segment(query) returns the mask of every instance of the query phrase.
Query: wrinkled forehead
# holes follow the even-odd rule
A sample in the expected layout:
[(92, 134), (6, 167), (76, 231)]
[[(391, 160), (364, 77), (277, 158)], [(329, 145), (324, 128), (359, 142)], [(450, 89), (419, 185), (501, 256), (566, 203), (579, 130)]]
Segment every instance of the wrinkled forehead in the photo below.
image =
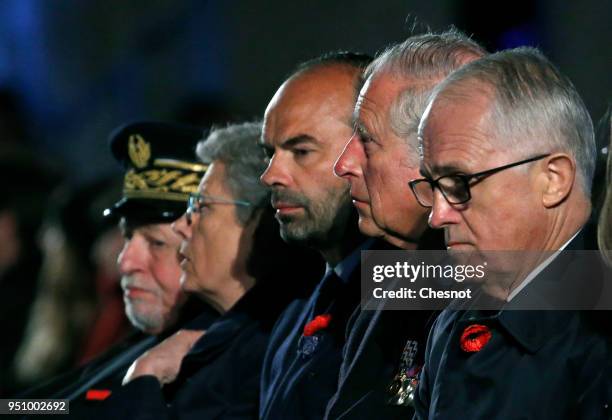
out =
[(358, 95), (353, 114), (353, 122), (355, 126), (360, 126), (368, 131), (373, 131), (380, 134), (390, 128), (390, 124), (389, 120), (392, 107), (399, 100), (401, 96), (407, 93), (410, 89), (418, 87), (420, 82), (413, 78), (398, 75), (394, 73), (386, 72), (372, 74), (365, 82)]
[(376, 99), (383, 107), (388, 108), (391, 103), (397, 99), (399, 95), (407, 89), (422, 86), (428, 82), (404, 75), (400, 75), (390, 72), (378, 72), (369, 76), (363, 84), (358, 95), (355, 107), (356, 109), (360, 107), (369, 100)]
[(359, 91), (353, 112), (353, 122), (359, 121), (359, 119), (364, 117), (363, 113), (379, 113), (381, 110), (381, 102), (377, 96), (378, 91), (379, 81), (370, 76), (365, 82)]
[(490, 97), (480, 94), (461, 94), (447, 95), (443, 94), (437, 96), (429, 104), (423, 116), (419, 129), (419, 152), (422, 164), (428, 172), (434, 174), (447, 172), (451, 170), (464, 171), (480, 167), (481, 163), (492, 157), (498, 150), (494, 137), (493, 128), (491, 101)]

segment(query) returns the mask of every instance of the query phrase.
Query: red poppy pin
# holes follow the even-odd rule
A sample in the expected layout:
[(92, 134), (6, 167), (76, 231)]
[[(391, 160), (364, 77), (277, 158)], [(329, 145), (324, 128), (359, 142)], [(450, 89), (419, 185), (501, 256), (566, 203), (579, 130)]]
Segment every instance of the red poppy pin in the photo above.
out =
[(461, 336), (460, 341), (461, 349), (466, 352), (478, 352), (488, 343), (492, 336), (492, 333), (488, 326), (483, 325), (475, 324), (469, 326), (465, 328)]
[(319, 315), (305, 325), (303, 332), (303, 336), (307, 337), (312, 336), (319, 331), (327, 328), (330, 323), (332, 318), (330, 314), (322, 314), (324, 315)]
[(86, 400), (101, 401), (106, 399), (111, 395), (111, 391), (110, 390), (102, 389), (89, 389), (86, 394)]

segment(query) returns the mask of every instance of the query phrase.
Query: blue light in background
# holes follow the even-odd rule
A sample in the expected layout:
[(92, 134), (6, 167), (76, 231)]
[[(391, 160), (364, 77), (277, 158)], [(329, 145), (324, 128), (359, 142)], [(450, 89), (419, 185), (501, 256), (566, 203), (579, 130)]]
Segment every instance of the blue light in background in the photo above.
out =
[(541, 39), (534, 25), (526, 24), (512, 28), (511, 28), (500, 34), (497, 43), (497, 48), (498, 50), (514, 48), (522, 46), (531, 46), (536, 47), (541, 45)]

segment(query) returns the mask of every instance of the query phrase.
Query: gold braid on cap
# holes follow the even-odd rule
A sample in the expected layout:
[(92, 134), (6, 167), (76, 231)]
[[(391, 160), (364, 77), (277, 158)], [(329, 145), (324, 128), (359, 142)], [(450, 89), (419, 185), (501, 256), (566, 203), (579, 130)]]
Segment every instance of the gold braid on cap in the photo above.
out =
[(124, 186), (123, 193), (126, 198), (146, 198), (179, 201), (187, 201), (189, 194), (197, 192), (200, 181), (208, 166), (201, 164), (168, 159), (156, 159), (153, 163), (152, 168), (142, 171), (134, 169), (129, 170), (124, 177)]

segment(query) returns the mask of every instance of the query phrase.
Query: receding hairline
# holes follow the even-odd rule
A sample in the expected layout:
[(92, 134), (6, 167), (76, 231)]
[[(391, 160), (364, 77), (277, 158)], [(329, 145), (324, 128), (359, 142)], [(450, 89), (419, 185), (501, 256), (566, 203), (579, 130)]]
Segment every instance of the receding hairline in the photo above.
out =
[[(350, 94), (351, 107), (347, 110), (347, 124), (350, 124), (354, 105), (357, 99), (361, 85), (361, 72), (358, 68), (342, 63), (324, 63), (308, 69), (294, 75), (287, 79), (275, 94), (273, 99), (268, 105), (264, 114), (264, 128), (268, 120), (268, 115), (271, 110), (277, 111), (283, 109), (286, 105), (287, 97), (291, 97), (290, 101), (294, 101), (296, 97), (312, 96), (321, 97), (322, 101), (334, 98), (344, 98)], [(302, 84), (312, 84), (314, 90), (308, 91), (303, 89)], [(340, 75), (343, 79), (341, 83), (334, 78)]]
[(497, 92), (495, 87), (486, 81), (481, 80), (475, 77), (467, 78), (447, 85), (443, 79), (438, 86), (435, 87), (429, 100), (432, 104), (432, 108), (443, 104), (458, 103), (471, 104), (476, 99), (485, 99), (487, 106), (487, 111), (490, 111), (492, 106), (497, 102)]
[(342, 74), (354, 80), (352, 86), (359, 94), (359, 89), (361, 86), (361, 80), (363, 73), (363, 68), (357, 67), (346, 63), (338, 62), (331, 62), (329, 63), (321, 63), (309, 68), (303, 69), (290, 76), (283, 84), (284, 85), (299, 80), (320, 77), (325, 77), (326, 74)]
[(473, 104), (480, 104), (482, 111), (480, 115), (484, 120), (484, 127), (491, 133), (490, 141), (495, 144), (499, 141), (495, 127), (493, 116), (494, 107), (497, 100), (495, 87), (489, 83), (475, 77), (465, 79), (446, 85), (444, 80), (434, 88), (418, 127), (418, 140), (421, 144), (424, 129), (431, 119), (432, 111), (436, 111), (453, 106), (455, 107), (476, 106)]

